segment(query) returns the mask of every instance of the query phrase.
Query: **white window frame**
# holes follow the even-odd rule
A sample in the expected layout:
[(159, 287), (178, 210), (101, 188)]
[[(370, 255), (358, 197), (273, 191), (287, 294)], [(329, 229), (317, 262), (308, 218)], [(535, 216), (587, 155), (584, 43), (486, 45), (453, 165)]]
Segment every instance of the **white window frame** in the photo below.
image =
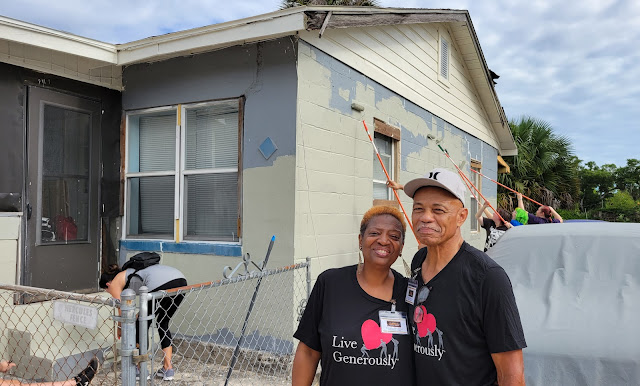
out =
[[(438, 50), (438, 70), (437, 68), (438, 79), (444, 86), (449, 87), (450, 83), (451, 67), (451, 48), (452, 50), (451, 40), (448, 35), (441, 29), (439, 29)], [(443, 44), (446, 44), (447, 48), (446, 57), (446, 69), (447, 75), (446, 77), (442, 75), (443, 57)]]
[[(129, 182), (130, 178), (174, 175), (174, 214), (173, 233), (171, 241), (180, 242), (206, 242), (220, 244), (240, 245), (242, 241), (242, 235), (238, 233), (238, 241), (210, 240), (205, 239), (184, 241), (184, 177), (190, 175), (237, 172), (240, 185), (241, 177), (240, 172), (241, 164), (240, 159), (236, 168), (225, 168), (186, 170), (186, 130), (182, 129), (186, 127), (186, 109), (208, 106), (235, 101), (239, 104), (238, 114), (239, 124), (243, 124), (242, 98), (231, 98), (229, 99), (188, 104), (182, 104), (127, 111), (126, 114), (124, 162), (124, 198), (122, 228), (122, 239), (143, 240), (147, 239), (156, 240), (169, 240), (162, 237), (152, 237), (148, 235), (130, 235), (128, 231), (129, 224), (128, 213), (130, 204), (129, 189)], [(176, 156), (173, 173), (163, 172), (129, 172), (130, 122), (131, 117), (160, 113), (174, 110), (176, 117), (176, 148), (175, 152)], [(241, 218), (241, 194), (239, 190), (238, 195), (239, 205), (238, 210)], [(238, 148), (238, 157), (242, 157), (241, 147)], [(238, 132), (239, 138), (241, 138), (241, 132)], [(239, 131), (244, 130), (239, 127)]]

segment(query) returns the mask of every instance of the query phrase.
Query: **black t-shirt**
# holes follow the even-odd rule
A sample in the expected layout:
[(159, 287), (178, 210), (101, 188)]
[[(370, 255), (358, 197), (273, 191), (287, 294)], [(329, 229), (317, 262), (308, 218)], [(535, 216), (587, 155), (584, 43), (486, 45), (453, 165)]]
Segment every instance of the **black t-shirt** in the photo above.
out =
[[(431, 290), (425, 302), (416, 307), (424, 306), (422, 322), (418, 324), (413, 321), (415, 306), (409, 319), (415, 336), (414, 354), (417, 383), (423, 385), (493, 385), (497, 379), (496, 369), (490, 354), (515, 350), (527, 347), (510, 280), (502, 268), (484, 253), (464, 242), (457, 254), (437, 275), (425, 285)], [(421, 272), (421, 266), (427, 254), (427, 247), (417, 252), (412, 261), (412, 272), (418, 281), (419, 289), (424, 285)]]
[(497, 228), (495, 222), (491, 219), (483, 217), (483, 222), (482, 226), (486, 231), (486, 238), (484, 250), (486, 252), (490, 248), (495, 245), (500, 237), (509, 229), (504, 224)]
[[(322, 369), (320, 385), (365, 385), (369, 386), (414, 385), (414, 376), (412, 354), (412, 339), (410, 335), (384, 334), (380, 331), (379, 311), (390, 311), (392, 303), (368, 295), (358, 284), (356, 276), (356, 265), (340, 268), (327, 270), (319, 276), (310, 296), (305, 310), (294, 337), (313, 349), (320, 352)], [(392, 270), (395, 277), (393, 289), (393, 297), (397, 304), (397, 311), (408, 312), (408, 306), (404, 301), (408, 280), (397, 272)]]

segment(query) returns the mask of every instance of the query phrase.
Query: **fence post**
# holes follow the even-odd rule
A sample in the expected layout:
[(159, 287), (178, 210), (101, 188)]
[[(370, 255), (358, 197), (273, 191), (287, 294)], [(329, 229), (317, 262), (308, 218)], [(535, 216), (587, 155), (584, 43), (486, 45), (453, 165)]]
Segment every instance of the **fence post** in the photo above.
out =
[(136, 309), (135, 302), (136, 295), (134, 291), (130, 289), (125, 289), (121, 295), (121, 315), (119, 319), (121, 323), (121, 365), (122, 369), (121, 378), (123, 386), (134, 386), (136, 382), (136, 375), (135, 366), (133, 362), (133, 358), (134, 350), (136, 345), (135, 328), (136, 317), (135, 313)]
[(306, 275), (307, 291), (307, 295), (306, 299), (308, 299), (310, 295), (311, 291), (311, 268), (310, 263), (311, 265), (311, 259), (310, 257), (306, 257), (307, 266), (306, 267)]
[[(148, 354), (148, 332), (149, 322), (148, 324), (149, 316), (148, 304), (149, 300), (148, 287), (142, 286), (139, 290), (140, 296), (139, 305), (140, 309), (138, 317), (139, 331), (139, 355), (142, 357)], [(140, 364), (140, 370), (139, 385), (143, 386), (147, 386), (148, 366), (148, 360), (143, 360)]]

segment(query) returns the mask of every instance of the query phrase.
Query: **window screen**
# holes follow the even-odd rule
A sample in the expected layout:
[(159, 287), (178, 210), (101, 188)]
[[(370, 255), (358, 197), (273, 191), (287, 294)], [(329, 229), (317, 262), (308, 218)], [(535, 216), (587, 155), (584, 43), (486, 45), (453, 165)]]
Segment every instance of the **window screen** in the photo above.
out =
[(185, 170), (184, 187), (185, 239), (193, 238), (198, 239), (204, 238), (231, 241), (238, 240), (237, 228), (238, 220), (238, 105), (236, 100), (231, 103), (220, 103), (196, 108), (186, 109), (186, 121)]

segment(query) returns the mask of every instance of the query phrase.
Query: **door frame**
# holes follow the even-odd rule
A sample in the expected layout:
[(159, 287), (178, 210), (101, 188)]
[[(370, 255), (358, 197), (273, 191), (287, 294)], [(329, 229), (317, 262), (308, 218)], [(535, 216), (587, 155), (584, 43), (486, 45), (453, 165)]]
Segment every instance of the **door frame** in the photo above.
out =
[[(100, 185), (102, 170), (101, 139), (101, 104), (99, 99), (64, 91), (59, 89), (27, 85), (25, 95), (25, 140), (24, 176), (25, 180), (23, 198), (23, 230), (22, 247), (23, 255), (18, 268), (19, 282), (24, 285), (34, 285), (33, 266), (37, 248), (63, 246), (68, 248), (77, 245), (84, 245), (95, 258), (95, 276), (91, 276), (92, 284), (83, 288), (62, 288), (62, 290), (84, 293), (97, 292), (101, 263), (101, 213), (100, 209), (101, 197)], [(42, 162), (44, 150), (43, 121), (45, 104), (90, 114), (91, 129), (89, 139), (89, 169), (88, 180), (87, 241), (70, 241), (63, 243), (42, 244), (41, 236), (36, 233), (41, 228), (28, 221), (38, 219), (42, 214), (42, 198), (43, 176)], [(37, 130), (35, 140), (32, 135), (32, 130)], [(36, 183), (35, 189), (30, 187), (30, 183)], [(35, 162), (36, 171), (31, 171)], [(37, 122), (31, 122), (35, 118)], [(31, 205), (31, 213), (28, 212)]]

